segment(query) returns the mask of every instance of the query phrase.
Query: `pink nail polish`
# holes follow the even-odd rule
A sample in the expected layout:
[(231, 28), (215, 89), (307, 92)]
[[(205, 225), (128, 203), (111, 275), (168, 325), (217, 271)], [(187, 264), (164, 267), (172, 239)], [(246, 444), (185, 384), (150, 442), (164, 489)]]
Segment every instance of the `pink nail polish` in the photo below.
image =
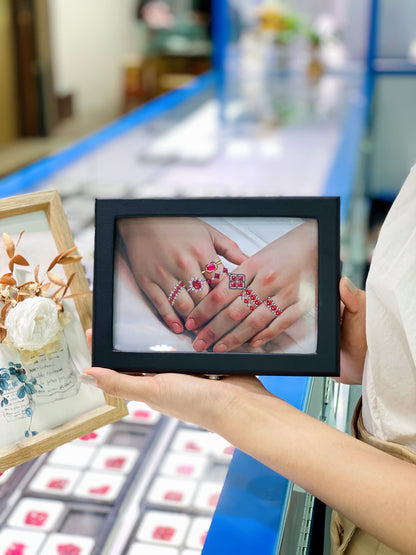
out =
[(192, 318), (188, 318), (185, 323), (185, 325), (186, 329), (190, 331), (194, 329), (195, 327), (195, 320)]
[(205, 341), (201, 339), (197, 339), (193, 345), (195, 351), (200, 352), (204, 351), (206, 348), (206, 343)]
[(255, 341), (250, 345), (254, 348), (259, 347), (264, 343), (264, 340), (260, 339)]
[(171, 325), (172, 328), (175, 333), (181, 333), (183, 332), (183, 328), (182, 324), (181, 324), (177, 322), (173, 322)]

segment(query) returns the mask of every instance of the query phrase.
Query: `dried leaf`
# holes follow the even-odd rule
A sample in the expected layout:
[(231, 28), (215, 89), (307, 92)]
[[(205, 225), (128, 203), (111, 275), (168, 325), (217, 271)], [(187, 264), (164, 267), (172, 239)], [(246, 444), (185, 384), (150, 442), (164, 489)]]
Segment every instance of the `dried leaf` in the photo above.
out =
[(22, 236), (24, 232), (24, 230), (20, 232), (18, 239), (17, 239), (15, 248), (17, 249), (18, 246), (20, 242)]
[(58, 289), (52, 297), (52, 299), (55, 303), (56, 302), (61, 299), (60, 298), (64, 289), (64, 287), (62, 287)]
[(10, 259), (9, 266), (11, 272), (13, 272), (14, 264), (25, 266), (29, 266), (29, 263), (23, 256), (19, 255), (15, 255)]
[(62, 258), (64, 258), (69, 255), (77, 249), (77, 247), (75, 246), (70, 249), (67, 250), (60, 253), (53, 259), (48, 268), (47, 271), (48, 272), (58, 263), (59, 263)]
[(7, 233), (3, 233), (3, 240), (6, 250), (7, 253), (10, 259), (11, 258), (13, 257), (15, 253), (15, 247), (14, 243), (12, 239)]
[(65, 288), (63, 292), (62, 297), (64, 297), (69, 288), (72, 281), (75, 276), (75, 273), (73, 273), (69, 278), (65, 286)]
[(65, 257), (58, 262), (58, 263), (63, 265), (77, 262), (81, 260), (82, 258), (83, 257), (79, 255), (75, 255), (73, 256), (69, 256)]
[(2, 309), (0, 314), (3, 321), (5, 320), (6, 315), (11, 303), (10, 302), (6, 304), (5, 304)]
[(62, 287), (65, 287), (66, 283), (65, 280), (62, 279), (58, 277), (51, 272), (48, 271), (47, 274), (48, 277), (51, 282)]
[(73, 299), (81, 297), (86, 295), (90, 295), (91, 293), (90, 291), (86, 291), (86, 292), (74, 294), (69, 295), (64, 298), (67, 299)]
[(45, 293), (51, 286), (52, 284), (50, 283), (46, 283), (42, 285), (40, 289), (41, 289), (41, 293)]
[(15, 264), (23, 266), (29, 266), (29, 262), (22, 256), (18, 254), (11, 259)]
[(0, 284), (15, 286), (17, 282), (16, 281), (12, 274), (13, 273), (7, 273), (0, 277)]
[(5, 329), (1, 328), (0, 331), (0, 342), (3, 342), (4, 338), (5, 339), (7, 335), (7, 331)]
[(39, 270), (40, 266), (39, 264), (37, 265), (36, 266), (34, 270), (34, 278), (37, 284), (38, 282), (39, 284)]
[(64, 311), (62, 310), (64, 310), (62, 301), (58, 301), (56, 304), (59, 311), (62, 312)]

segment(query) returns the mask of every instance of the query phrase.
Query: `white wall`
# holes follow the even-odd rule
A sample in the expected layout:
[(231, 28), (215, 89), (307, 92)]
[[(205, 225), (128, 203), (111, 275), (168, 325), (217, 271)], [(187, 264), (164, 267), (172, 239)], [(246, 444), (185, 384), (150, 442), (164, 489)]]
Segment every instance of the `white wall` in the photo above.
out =
[(80, 117), (97, 118), (119, 114), (122, 103), (123, 80), (122, 67), (127, 56), (138, 53), (138, 26), (134, 15), (138, 0), (49, 0), (54, 77), (56, 93), (74, 93), (75, 114)]

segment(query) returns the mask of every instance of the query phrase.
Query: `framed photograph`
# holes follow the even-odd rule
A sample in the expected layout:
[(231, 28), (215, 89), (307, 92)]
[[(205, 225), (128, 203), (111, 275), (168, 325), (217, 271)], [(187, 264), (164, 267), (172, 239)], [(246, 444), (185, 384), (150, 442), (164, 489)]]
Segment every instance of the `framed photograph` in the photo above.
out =
[(59, 195), (56, 191), (48, 191), (0, 199), (0, 222), (2, 237), (0, 244), (0, 472), (29, 460), (64, 443), (84, 435), (101, 426), (119, 419), (127, 414), (125, 402), (104, 395), (99, 389), (81, 384), (78, 379), (78, 374), (90, 365), (90, 355), (84, 331), (91, 326), (92, 299), (88, 283), (67, 222)]
[(101, 199), (96, 201), (96, 228), (94, 289), (93, 364), (127, 372), (177, 372), (217, 376), (234, 374), (335, 376), (339, 374), (339, 198), (331, 197), (262, 198), (149, 199)]

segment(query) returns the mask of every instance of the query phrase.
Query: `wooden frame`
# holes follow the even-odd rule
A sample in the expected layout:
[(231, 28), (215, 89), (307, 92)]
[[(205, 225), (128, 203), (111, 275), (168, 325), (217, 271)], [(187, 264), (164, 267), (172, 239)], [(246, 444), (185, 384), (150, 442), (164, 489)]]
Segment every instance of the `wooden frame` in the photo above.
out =
[[(123, 372), (178, 372), (208, 375), (230, 374), (335, 376), (339, 374), (339, 293), (338, 288), (340, 268), (339, 251), (339, 197), (278, 197), (272, 198), (135, 199), (97, 199), (96, 204), (96, 229), (94, 287), (93, 364), (99, 366), (104, 365)], [(153, 223), (165, 219), (175, 224), (188, 226), (189, 220), (199, 220), (214, 226), (220, 232), (231, 231), (229, 238), (238, 243), (247, 236), (258, 238), (259, 224), (265, 232), (264, 236), (279, 238), (278, 230), (294, 221), (292, 229), (309, 221), (313, 223), (314, 232), (308, 232), (305, 241), (313, 234), (315, 267), (313, 278), (307, 285), (312, 293), (311, 310), (313, 323), (308, 336), (313, 338), (307, 345), (303, 340), (286, 349), (282, 342), (276, 347), (270, 343), (261, 352), (247, 343), (225, 353), (210, 346), (202, 352), (196, 352), (195, 341), (196, 334), (185, 329), (174, 334), (156, 307), (180, 293), (182, 299), (191, 291), (192, 275), (173, 273), (186, 263), (178, 262), (173, 272), (166, 270), (169, 253), (175, 246), (175, 235), (166, 234), (157, 248), (147, 246), (143, 239), (129, 251), (122, 229), (126, 222), (140, 225), (153, 219)], [(140, 282), (141, 267), (135, 274), (135, 264), (148, 267), (155, 258), (158, 265), (153, 275), (168, 276), (169, 280), (165, 287), (154, 280), (147, 293), (144, 281)], [(210, 327), (210, 320), (232, 305), (240, 313), (243, 306), (235, 295), (217, 311), (213, 312), (202, 326)], [(201, 246), (190, 223), (183, 235), (191, 238), (189, 252), (195, 253)], [(210, 260), (199, 260), (191, 273), (202, 279), (202, 269)], [(253, 251), (245, 251), (250, 257), (261, 251), (253, 239), (247, 246)], [(128, 232), (130, 237), (147, 237), (150, 231), (135, 230)], [(155, 284), (163, 293), (152, 303), (148, 293), (155, 291)], [(229, 298), (225, 280), (218, 298)], [(263, 290), (257, 298), (258, 304), (266, 303), (267, 292)], [(255, 283), (256, 272), (246, 276), (249, 283)], [(229, 312), (227, 323), (236, 321), (235, 313)], [(300, 252), (301, 240), (296, 240), (293, 249)], [(228, 267), (229, 259), (223, 256), (222, 268)], [(192, 298), (197, 306), (200, 297), (194, 294)], [(270, 244), (278, 239), (267, 239), (262, 245)], [(163, 252), (163, 257), (153, 257), (156, 251)], [(179, 262), (184, 251), (176, 251)], [(129, 296), (124, 296), (124, 290), (129, 290)]]
[[(74, 383), (77, 382), (76, 402), (60, 397), (43, 403), (42, 414), (42, 422), (46, 424), (43, 429), (31, 437), (19, 439), (7, 445), (0, 444), (0, 472), (20, 464), (60, 445), (84, 435), (97, 428), (120, 419), (127, 414), (126, 401), (105, 395), (99, 389), (79, 384), (74, 376)], [(39, 261), (34, 259), (36, 252), (42, 257), (47, 256), (51, 261), (57, 254), (75, 246), (59, 195), (55, 190), (46, 192), (32, 193), (0, 200), (0, 230), (15, 238), (20, 231), (25, 231), (19, 245), (23, 245), (27, 236), (34, 244), (26, 259), (34, 266)], [(81, 263), (77, 261), (73, 263), (63, 265), (60, 269), (68, 277), (75, 272), (70, 288), (71, 295), (83, 294), (66, 303), (71, 303), (72, 317), (75, 313), (71, 341), (76, 340), (75, 346), (81, 345), (83, 351), (88, 350), (84, 332), (91, 327), (92, 305), (88, 282)], [(48, 409), (52, 408), (51, 414), (67, 410), (69, 401), (75, 407), (64, 415), (70, 414), (69, 419), (55, 425), (57, 416), (54, 414), (50, 430), (48, 426)], [(37, 238), (39, 232), (50, 248), (45, 249), (43, 243), (37, 248)], [(2, 436), (7, 427), (4, 423), (3, 407), (0, 412)], [(10, 438), (17, 432), (12, 426), (21, 426), (17, 423), (9, 422)], [(78, 371), (82, 370), (73, 360), (68, 343), (69, 359)], [(7, 356), (9, 347), (0, 343), (0, 349), (5, 351)], [(0, 267), (0, 274), (8, 270)], [(35, 229), (29, 229), (34, 222)]]

